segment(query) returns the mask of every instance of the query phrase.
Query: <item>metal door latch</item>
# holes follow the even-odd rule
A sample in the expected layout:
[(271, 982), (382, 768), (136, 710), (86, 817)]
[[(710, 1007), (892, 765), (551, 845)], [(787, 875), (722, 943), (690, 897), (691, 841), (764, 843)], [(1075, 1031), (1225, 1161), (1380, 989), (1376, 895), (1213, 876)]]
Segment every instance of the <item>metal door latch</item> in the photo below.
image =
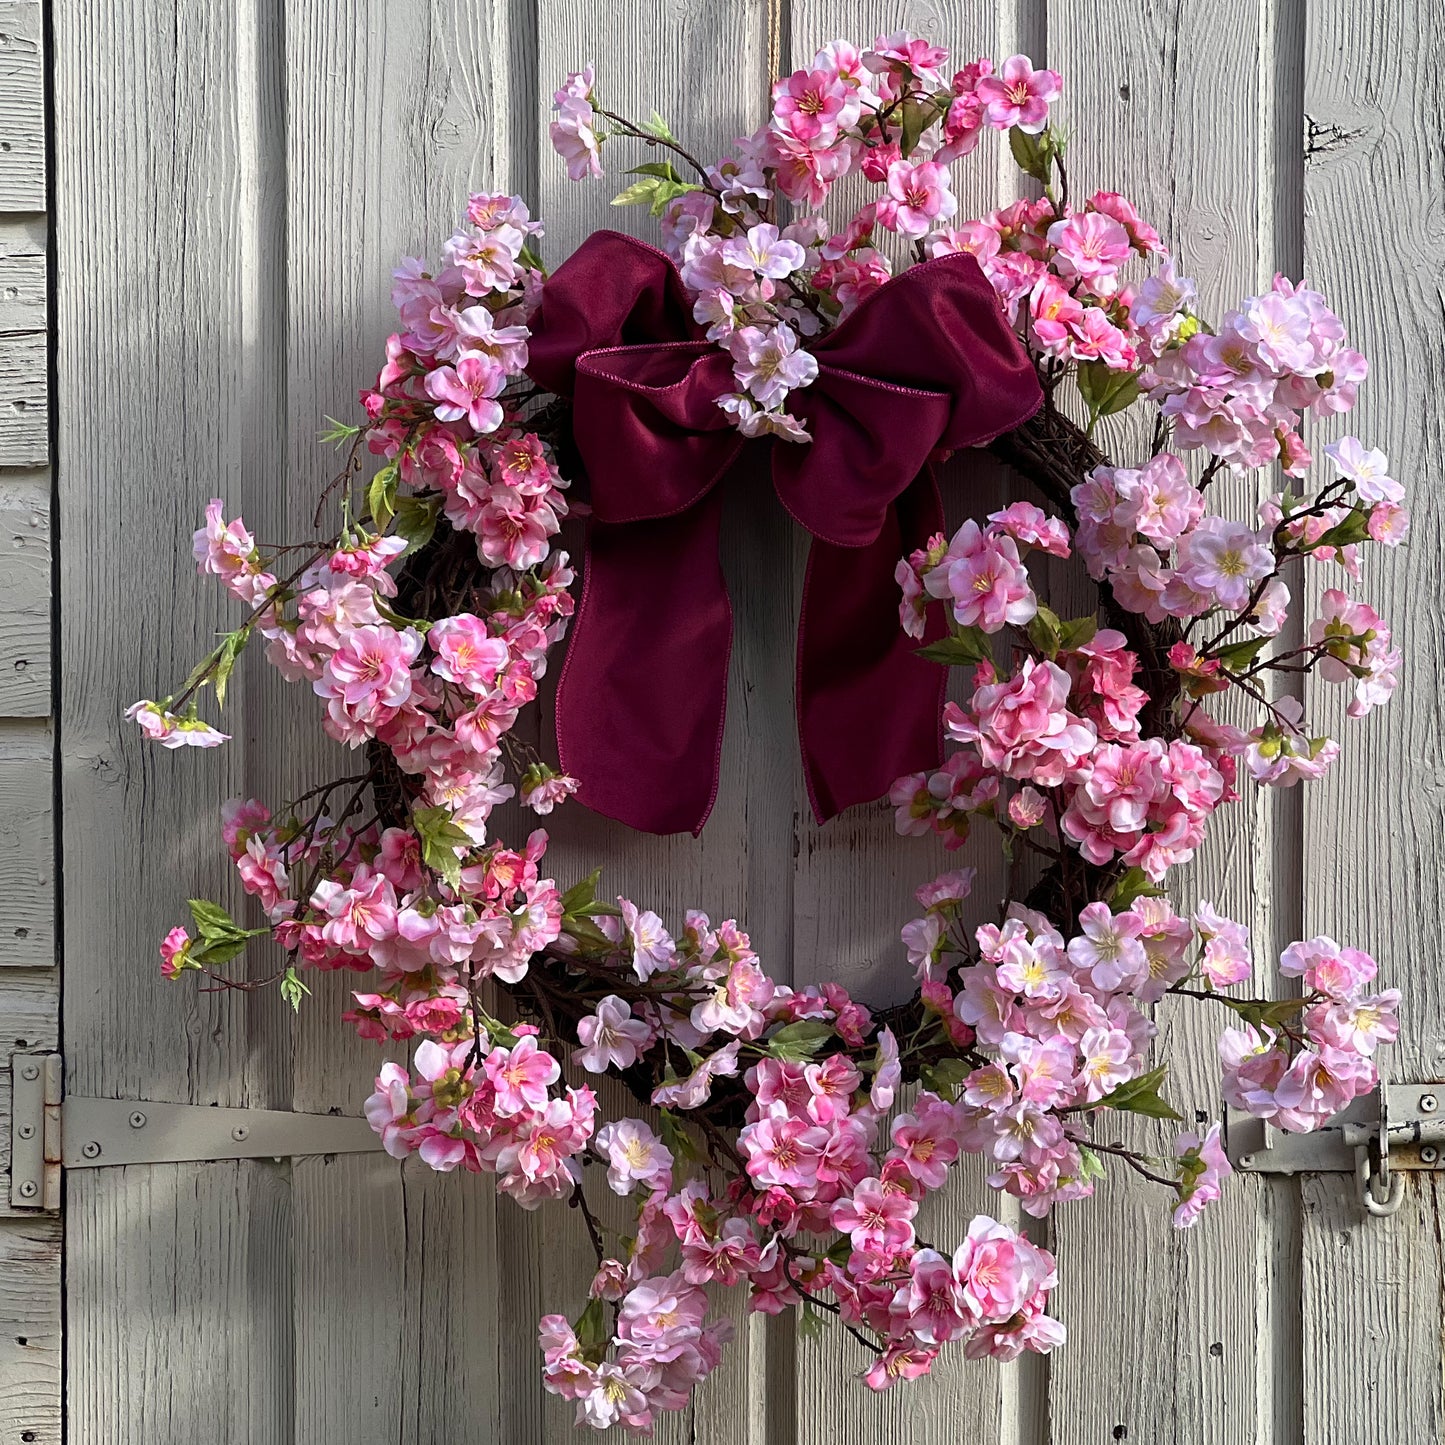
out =
[(1321, 1129), (1308, 1134), (1286, 1134), (1259, 1120), (1231, 1112), (1227, 1126), (1229, 1154), (1237, 1168), (1245, 1171), (1283, 1174), (1337, 1172), (1355, 1174), (1363, 1206), (1372, 1217), (1395, 1214), (1403, 1199), (1404, 1171), (1445, 1170), (1445, 1083), (1401, 1084), (1379, 1084), (1374, 1091), (1357, 1099)]
[(11, 1063), (12, 1089), (10, 1206), (54, 1212), (60, 1208), (61, 1170), (175, 1162), (288, 1157), (381, 1150), (382, 1141), (363, 1117), (99, 1098), (62, 1094), (62, 1057), (57, 1054), (15, 1054)]

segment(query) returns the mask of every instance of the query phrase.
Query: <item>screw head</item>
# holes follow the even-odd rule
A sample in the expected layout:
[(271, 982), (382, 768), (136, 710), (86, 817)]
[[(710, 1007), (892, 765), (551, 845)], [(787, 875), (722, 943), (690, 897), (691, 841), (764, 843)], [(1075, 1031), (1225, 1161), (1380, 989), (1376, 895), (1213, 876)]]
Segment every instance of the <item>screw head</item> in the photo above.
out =
[(101, 1152), (101, 1145), (96, 1141), (87, 1141), (82, 1148), (82, 1156), (88, 1158), (95, 1158), (99, 1156)]
[(1420, 1150), (1420, 1158), (1422, 1162), (1428, 1165), (1434, 1165), (1438, 1162), (1440, 1155), (1439, 1147), (1433, 1145), (1425, 1145)]
[(37, 1192), (37, 1184), (32, 1180), (25, 1180), (20, 1183), (18, 1189), (19, 1196), (23, 1198), (33, 1198)]
[(129, 1123), (131, 1127), (136, 1129), (143, 1128), (147, 1122), (147, 1116), (142, 1112), (138, 1110), (131, 1113), (129, 1117)]
[(16, 1132), (19, 1138), (23, 1140), (29, 1140), (35, 1136), (35, 1126), (32, 1124), (23, 1124), (17, 1126)]
[(1433, 1113), (1437, 1111), (1439, 1106), (1437, 1094), (1427, 1093), (1420, 1096), (1418, 1106), (1422, 1113)]
[(237, 1125), (232, 1129), (231, 1133), (232, 1139), (239, 1142), (246, 1139), (249, 1133), (249, 1129), (243, 1125)]
[(31, 1063), (22, 1066), (21, 1072), (22, 1078), (32, 1081), (39, 1077), (39, 1070), (38, 1065)]

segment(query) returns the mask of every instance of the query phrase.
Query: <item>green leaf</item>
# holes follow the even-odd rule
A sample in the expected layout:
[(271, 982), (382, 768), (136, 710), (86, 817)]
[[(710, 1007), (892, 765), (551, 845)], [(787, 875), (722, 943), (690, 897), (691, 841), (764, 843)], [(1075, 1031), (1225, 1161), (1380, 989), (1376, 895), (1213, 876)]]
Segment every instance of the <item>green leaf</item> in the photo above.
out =
[(1036, 614), (1029, 622), (1026, 629), (1029, 639), (1038, 651), (1051, 660), (1057, 655), (1062, 642), (1062, 626), (1056, 614), (1045, 605), (1039, 604)]
[(596, 899), (596, 886), (603, 870), (600, 866), (585, 878), (572, 886), (562, 895), (562, 908), (564, 914), (585, 912), (586, 906)]
[(318, 440), (324, 444), (334, 444), (339, 447), (343, 443), (360, 435), (364, 429), (361, 425), (345, 423), (327, 415), (323, 418), (328, 424), (327, 428), (318, 434)]
[(1125, 911), (1140, 897), (1163, 897), (1165, 892), (1155, 886), (1141, 868), (1131, 867), (1122, 875), (1109, 896), (1109, 904), (1112, 911), (1116, 913)]
[(1060, 623), (1060, 649), (1066, 651), (1073, 650), (1086, 645), (1096, 636), (1098, 629), (1097, 619), (1093, 615)]
[(831, 1023), (817, 1019), (805, 1019), (786, 1025), (779, 1029), (766, 1040), (765, 1048), (770, 1055), (781, 1060), (793, 1062), (804, 1062), (816, 1055), (828, 1039), (835, 1034)]
[(392, 507), (394, 514), (394, 533), (407, 539), (407, 546), (401, 556), (405, 557), (421, 549), (432, 539), (443, 501), (439, 495), (425, 498), (407, 496), (392, 500)]
[(229, 680), (237, 660), (247, 645), (251, 632), (250, 626), (246, 625), (227, 635), (222, 642), (213, 683), (217, 704), (224, 705)]
[(1233, 672), (1237, 672), (1250, 666), (1271, 639), (1263, 636), (1248, 639), (1217, 649), (1213, 654), (1225, 668)]
[(431, 621), (427, 619), (407, 617), (389, 606), (378, 592), (373, 598), (373, 603), (382, 617), (397, 628), (411, 628), (425, 635), (432, 625)]
[(661, 1138), (666, 1148), (677, 1158), (692, 1160), (698, 1160), (700, 1155), (695, 1143), (674, 1112), (668, 1109), (660, 1109)]
[(988, 635), (976, 626), (959, 628), (955, 633), (938, 641), (916, 649), (917, 654), (927, 660), (950, 666), (975, 666), (979, 663), (990, 659), (992, 654)]
[(1113, 370), (1101, 361), (1089, 361), (1079, 365), (1077, 377), (1079, 391), (1090, 411), (1091, 426), (1101, 417), (1113, 415), (1125, 410), (1137, 400), (1141, 393), (1137, 372)]
[(205, 899), (189, 899), (188, 903), (198, 934), (204, 942), (225, 938), (234, 938), (245, 933), (223, 907)]
[(1009, 134), (1010, 149), (1016, 163), (1023, 172), (1047, 185), (1051, 179), (1052, 167), (1052, 142), (1048, 130), (1036, 135), (1027, 133), (1018, 127), (1013, 127)]
[(655, 109), (648, 120), (639, 127), (658, 139), (668, 143), (677, 144), (676, 138), (670, 129), (667, 123)]
[(920, 1081), (925, 1088), (952, 1102), (957, 1096), (958, 1088), (972, 1071), (971, 1066), (964, 1059), (948, 1057), (923, 1066), (920, 1070)]
[(647, 178), (630, 185), (613, 197), (610, 204), (615, 207), (623, 207), (651, 203), (658, 187), (659, 182), (657, 178)]
[(372, 479), (368, 491), (368, 510), (373, 521), (378, 528), (384, 528), (390, 521), (393, 515), (399, 476), (398, 468), (394, 462), (381, 468)]
[(429, 808), (414, 809), (412, 815), (413, 828), (422, 844), (423, 861), (454, 888), (460, 885), (461, 862), (454, 850), (459, 847), (469, 849), (475, 845), (470, 836), (453, 822), (450, 810), (443, 805)]
[(294, 966), (287, 966), (280, 983), (281, 998), (291, 1006), (298, 1013), (302, 997), (310, 995), (311, 991), (308, 985), (301, 979)]
[(1159, 1089), (1167, 1073), (1167, 1067), (1161, 1066), (1124, 1083), (1096, 1102), (1095, 1107), (1103, 1107), (1140, 1114), (1153, 1118), (1181, 1121), (1182, 1117), (1161, 1096)]
[(1328, 547), (1335, 548), (1358, 544), (1368, 539), (1368, 514), (1362, 509), (1352, 508), (1342, 521), (1328, 529), (1317, 539), (1311, 550)]
[(811, 1301), (804, 1299), (797, 1321), (797, 1331), (800, 1338), (806, 1340), (816, 1340), (822, 1336), (831, 1323), (824, 1314), (813, 1305)]
[(573, 1326), (583, 1356), (597, 1362), (604, 1357), (610, 1341), (610, 1332), (607, 1324), (604, 1301), (598, 1298), (590, 1301)]
[(563, 917), (561, 925), (562, 931), (577, 942), (581, 947), (583, 952), (590, 955), (607, 955), (616, 951), (617, 945), (594, 923), (586, 916), (568, 914)]
[(1079, 1152), (1081, 1164), (1079, 1173), (1082, 1180), (1088, 1181), (1105, 1177), (1105, 1170), (1102, 1161), (1097, 1153), (1085, 1145), (1079, 1145)]
[(934, 114), (933, 105), (909, 98), (903, 103), (901, 121), (901, 154), (906, 157), (912, 154)]
[(682, 177), (678, 174), (670, 161), (656, 161), (644, 163), (627, 171), (626, 174), (650, 176), (662, 178), (678, 184), (682, 184)]

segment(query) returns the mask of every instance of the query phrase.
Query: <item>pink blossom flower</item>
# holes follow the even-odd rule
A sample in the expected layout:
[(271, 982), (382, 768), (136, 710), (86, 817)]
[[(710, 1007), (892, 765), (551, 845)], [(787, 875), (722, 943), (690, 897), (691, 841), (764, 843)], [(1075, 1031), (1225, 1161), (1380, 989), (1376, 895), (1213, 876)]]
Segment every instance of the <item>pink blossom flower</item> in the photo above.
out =
[(952, 599), (954, 618), (962, 626), (979, 626), (986, 632), (997, 632), (1007, 625), (1022, 626), (1035, 616), (1038, 604), (1012, 535), (991, 535), (969, 519), (954, 535), (940, 561), (922, 579), (930, 597)]
[(869, 1177), (860, 1182), (850, 1196), (844, 1196), (832, 1205), (831, 1221), (834, 1228), (849, 1235), (854, 1251), (890, 1259), (909, 1246), (915, 1237), (912, 1221), (917, 1212), (917, 1204), (906, 1192), (886, 1187), (879, 1178)]
[(1058, 73), (1045, 69), (1035, 70), (1026, 55), (1016, 54), (1005, 61), (998, 76), (982, 76), (976, 84), (975, 93), (985, 106), (987, 123), (993, 128), (1003, 130), (1017, 127), (1026, 133), (1035, 134), (1043, 130), (1047, 122), (1049, 106), (1061, 96), (1062, 82)]
[(671, 1184), (673, 1160), (670, 1152), (643, 1121), (631, 1117), (603, 1125), (594, 1138), (598, 1155), (608, 1162), (608, 1182), (612, 1190), (619, 1195), (629, 1195), (640, 1183), (650, 1191), (669, 1189)]
[(425, 382), (426, 393), (437, 402), (436, 415), (442, 421), (465, 420), (475, 433), (486, 434), (495, 431), (504, 418), (503, 408), (495, 399), (506, 385), (506, 372), (493, 358), (479, 352), (464, 352), (458, 357), (454, 366), (442, 366), (427, 375)]
[(809, 1189), (816, 1185), (819, 1163), (830, 1136), (828, 1131), (808, 1120), (789, 1117), (766, 1117), (742, 1129), (738, 1143), (746, 1162), (746, 1173), (762, 1188), (777, 1186), (792, 1190)]
[(1091, 211), (1072, 215), (1053, 224), (1047, 232), (1048, 244), (1056, 249), (1056, 263), (1061, 274), (1085, 282), (1097, 295), (1113, 295), (1115, 274), (1131, 255), (1130, 235), (1120, 223), (1106, 215)]
[(579, 1020), (576, 1027), (580, 1048), (572, 1056), (572, 1061), (591, 1072), (602, 1073), (609, 1068), (625, 1069), (635, 1063), (640, 1053), (650, 1046), (655, 1034), (647, 1021), (633, 1017), (630, 1004), (613, 993), (602, 999), (591, 1014)]
[(788, 77), (774, 83), (772, 91), (774, 125), (779, 130), (806, 144), (823, 148), (832, 144), (840, 131), (856, 123), (861, 109), (857, 89), (849, 85), (833, 70), (818, 68), (811, 70), (798, 70)]
[(676, 965), (676, 947), (657, 914), (647, 910), (639, 910), (628, 899), (618, 897), (618, 902), (632, 950), (632, 964), (638, 978), (644, 982), (655, 973), (671, 971)]
[(525, 1112), (538, 1112), (547, 1106), (549, 1086), (560, 1077), (560, 1066), (550, 1054), (539, 1050), (535, 1036), (529, 1034), (522, 1037), (513, 1048), (495, 1047), (484, 1060), (484, 1070), (495, 1091), (495, 1110), (500, 1117), (508, 1117)]
[(964, 1240), (953, 1254), (953, 1268), (971, 1316), (988, 1323), (1003, 1323), (1011, 1319), (1038, 1290), (1051, 1288), (1055, 1279), (1052, 1257), (1005, 1226), (979, 1214), (971, 1221)]
[(1095, 1102), (1132, 1077), (1133, 1046), (1126, 1034), (1116, 1029), (1096, 1026), (1085, 1031), (1079, 1042), (1079, 1054), (1082, 1061), (1078, 1076), (1085, 1101)]
[(162, 976), (170, 980), (178, 978), (185, 969), (199, 967), (189, 957), (192, 940), (184, 927), (176, 926), (165, 935), (160, 946), (161, 968)]
[(744, 235), (724, 242), (722, 256), (730, 265), (751, 270), (759, 276), (772, 279), (783, 279), (803, 267), (806, 257), (805, 249), (795, 241), (781, 238), (778, 227), (771, 224), (759, 224), (749, 228)]
[(124, 714), (127, 719), (136, 722), (146, 740), (153, 741), (170, 750), (188, 746), (207, 748), (215, 747), (230, 739), (230, 735), (224, 734), (192, 715), (177, 716), (158, 703), (148, 700), (141, 700), (131, 705)]
[(1092, 986), (1103, 993), (1132, 989), (1147, 975), (1147, 961), (1139, 936), (1143, 928), (1140, 921), (1132, 912), (1112, 913), (1107, 903), (1096, 902), (1086, 906), (1079, 914), (1080, 934), (1068, 942), (1068, 958), (1075, 967), (1088, 973)]
[(499, 673), (509, 661), (509, 650), (504, 640), (490, 635), (485, 621), (469, 612), (435, 620), (427, 633), (427, 642), (434, 655), (430, 669), (439, 676), (479, 695), (488, 692), (495, 684)]
[(1356, 1053), (1324, 1046), (1318, 1051), (1306, 1049), (1296, 1054), (1275, 1089), (1275, 1098), (1279, 1106), (1281, 1126), (1294, 1132), (1309, 1132), (1343, 1110), (1353, 1098), (1370, 1090), (1379, 1075), (1371, 1059)]
[(1193, 1227), (1206, 1205), (1221, 1197), (1220, 1185), (1233, 1171), (1223, 1149), (1220, 1126), (1216, 1124), (1209, 1129), (1203, 1141), (1194, 1133), (1179, 1134), (1175, 1147), (1179, 1160), (1179, 1202), (1173, 1213), (1173, 1223), (1176, 1228)]
[(1219, 606), (1236, 611), (1244, 608), (1254, 587), (1274, 570), (1275, 560), (1264, 536), (1241, 524), (1219, 517), (1207, 517), (1179, 541), (1179, 572), (1187, 585), (1212, 596)]
[(945, 167), (930, 161), (915, 163), (900, 159), (889, 166), (886, 196), (877, 203), (877, 222), (909, 239), (919, 239), (953, 215), (957, 208), (957, 199), (951, 191), (949, 173)]
[(743, 327), (732, 336), (729, 345), (734, 361), (734, 374), (739, 386), (753, 395), (763, 407), (770, 408), (781, 404), (789, 390), (809, 385), (817, 376), (817, 362), (810, 353), (801, 349), (795, 332), (785, 324), (768, 329), (752, 326)]
[(1030, 781), (1042, 786), (1057, 786), (1067, 769), (1074, 767), (1097, 744), (1094, 728), (1067, 710), (1070, 685), (1068, 675), (1055, 664), (1028, 657), (1008, 683), (988, 683), (976, 689), (968, 713), (950, 702), (945, 711), (946, 732), (955, 740), (974, 743), (985, 766), (1022, 781)]
[(940, 1345), (961, 1337), (970, 1326), (970, 1313), (950, 1260), (931, 1249), (920, 1249), (909, 1263), (909, 1281), (899, 1289), (890, 1307), (890, 1314), (908, 1333), (930, 1345)]
[(895, 1120), (890, 1131), (894, 1148), (889, 1157), (900, 1160), (911, 1177), (928, 1190), (941, 1188), (947, 1176), (948, 1166), (958, 1158), (959, 1146), (954, 1134), (952, 1114), (946, 1107), (924, 1108), (917, 1114), (902, 1114)]
[(1040, 508), (1026, 501), (1015, 501), (1001, 511), (990, 514), (987, 519), (993, 528), (1014, 538), (1016, 543), (1034, 547), (1058, 558), (1067, 558), (1070, 552), (1068, 528), (1061, 518), (1047, 516)]
[(1250, 976), (1252, 965), (1248, 929), (1218, 914), (1210, 903), (1201, 901), (1194, 915), (1194, 923), (1203, 944), (1202, 969), (1205, 976), (1215, 988), (1224, 988), (1244, 981)]

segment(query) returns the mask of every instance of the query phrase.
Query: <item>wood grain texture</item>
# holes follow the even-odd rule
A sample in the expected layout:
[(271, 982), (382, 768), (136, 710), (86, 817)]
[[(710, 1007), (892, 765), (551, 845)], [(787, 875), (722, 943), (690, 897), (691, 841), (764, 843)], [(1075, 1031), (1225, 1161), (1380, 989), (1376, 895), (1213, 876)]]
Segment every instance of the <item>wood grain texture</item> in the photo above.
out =
[[(503, 63), (494, 52), (494, 6), (319, 0), (287, 6), (283, 52), (262, 67), (285, 96), (284, 281), (287, 326), (281, 342), (288, 387), (284, 485), (263, 502), (276, 519), (309, 515), (336, 459), (314, 440), (324, 415), (354, 416), (356, 386), (375, 372), (396, 316), (389, 303), (390, 272), (404, 254), (434, 255), (459, 221), (468, 192), (498, 183), (492, 86)], [(321, 1442), (495, 1440), (499, 1407), (493, 1189), (490, 1179), (460, 1175), (442, 1178), (375, 1156), (297, 1162), (292, 1197), (297, 1243), (295, 1408), (297, 1433)], [(336, 1021), (356, 977), (322, 979), (296, 1030), (293, 1102), (298, 1109), (359, 1112), (382, 1059), (374, 1044), (360, 1041)], [(273, 742), (265, 793), (291, 795), (317, 777), (356, 771), (344, 752), (320, 738), (317, 707), (285, 696), (295, 691), (268, 678), (251, 715)]]
[(47, 221), (44, 216), (0, 217), (0, 332), (43, 330), (47, 322), (46, 273)]
[[(1309, 437), (1313, 450), (1347, 430), (1385, 451), (1417, 507), (1408, 547), (1368, 557), (1365, 594), (1392, 626), (1403, 657), (1399, 694), (1391, 706), (1355, 724), (1343, 717), (1346, 690), (1322, 684), (1313, 689), (1311, 713), (1343, 746), (1331, 777), (1304, 793), (1306, 933), (1325, 932), (1369, 950), (1380, 961), (1380, 982), (1403, 989), (1400, 1040), (1383, 1061), (1394, 1080), (1445, 1080), (1445, 972), (1439, 967), (1438, 921), (1445, 906), (1445, 800), (1439, 769), (1441, 590), (1445, 537), (1433, 492), (1445, 430), (1432, 397), (1445, 363), (1444, 269), (1439, 159), (1445, 139), (1441, 66), (1445, 59), (1445, 18), (1438, 7), (1326, 0), (1309, 6), (1305, 37), (1304, 244), (1306, 274), (1329, 298), (1372, 367), (1356, 412)], [(1417, 1176), (1407, 1182), (1403, 1210), (1389, 1222), (1367, 1219), (1342, 1181), (1323, 1178), (1305, 1185), (1303, 1300), (1305, 1439), (1313, 1445), (1338, 1439), (1435, 1441), (1442, 1438), (1441, 1236), (1443, 1195), (1439, 1182)], [(1390, 217), (1390, 263), (1384, 268), (1356, 217)], [(1312, 578), (1312, 602), (1326, 586), (1349, 586), (1333, 566)]]
[(0, 718), (44, 718), (51, 712), (51, 596), (50, 479), (47, 472), (0, 475)]
[(49, 459), (49, 414), (47, 377), (48, 353), (47, 337), (44, 332), (20, 332), (0, 335), (0, 466), (31, 467), (44, 465)]
[[(790, 977), (795, 742), (792, 706), (793, 643), (797, 602), (789, 528), (762, 469), (744, 467), (729, 478), (720, 557), (732, 596), (734, 631), (719, 794), (701, 837), (647, 837), (573, 807), (549, 818), (551, 872), (561, 881), (573, 881), (602, 861), (604, 893), (626, 895), (653, 908), (675, 929), (689, 906), (742, 921), (767, 967), (779, 978)], [(609, 109), (644, 120), (655, 107), (696, 155), (713, 156), (758, 125), (765, 114), (767, 14), (759, 0), (689, 0), (625, 7), (542, 6), (538, 12), (537, 88), (544, 101), (569, 73), (594, 57)], [(522, 1216), (502, 1200), (499, 1215), (504, 1286), (544, 1255), (504, 1344), (504, 1438), (561, 1438), (573, 1411), (537, 1386), (534, 1317), (543, 1310), (573, 1310), (590, 1272), (590, 1252), (578, 1221)], [(659, 1424), (658, 1439), (762, 1443), (778, 1405), (779, 1370), (762, 1346), (773, 1332), (744, 1325), (722, 1368), (699, 1390), (689, 1413)], [(547, 225), (546, 254), (554, 265), (593, 230), (608, 227), (656, 236), (646, 210), (610, 208), (624, 169), (647, 158), (644, 144), (620, 138), (603, 149), (609, 173), (603, 182), (572, 184), (540, 132), (537, 193)], [(541, 728), (550, 748), (551, 719)]]
[(0, 967), (33, 968), (53, 963), (55, 955), (54, 826), (53, 822), (52, 741), (49, 724), (41, 720), (0, 722)]
[[(1273, 1354), (1276, 1314), (1298, 1308), (1269, 1283), (1289, 1271), (1289, 1201), (1252, 1176), (1237, 1177), (1216, 1210), (1188, 1235), (1170, 1228), (1168, 1194), (1118, 1169), (1088, 1205), (1067, 1205), (1054, 1216), (1053, 1234), (1062, 1267), (1057, 1310), (1070, 1329), (1070, 1341), (1050, 1362), (1050, 1440), (1065, 1445), (1113, 1439), (1177, 1441), (1181, 1445), (1274, 1439), (1289, 1386)], [(1101, 188), (1123, 192), (1155, 224), (1199, 287), (1201, 314), (1214, 319), (1258, 289), (1275, 268), (1276, 209), (1298, 202), (1276, 194), (1273, 113), (1299, 103), (1278, 68), (1273, 39), (1255, 3), (1150, 5), (1056, 1), (1048, 6), (1048, 63), (1064, 75), (1063, 118), (1077, 129), (1069, 166), (1076, 202)], [(1260, 984), (1269, 987), (1274, 898), (1290, 886), (1277, 870), (1289, 851), (1258, 793), (1246, 784), (1243, 799), (1217, 814), (1197, 862), (1170, 881), (1176, 906), (1187, 913), (1201, 897), (1255, 928)], [(1171, 1063), (1170, 1098), (1195, 1128), (1220, 1118), (1216, 1034), (1228, 1019), (1189, 999), (1159, 1006), (1160, 1055)], [(1143, 410), (1108, 427), (1105, 446), (1122, 463), (1148, 456)], [(1258, 500), (1253, 477), (1212, 487), (1212, 505), (1228, 515), (1249, 519)], [(1104, 1132), (1165, 1155), (1173, 1151), (1168, 1126), (1123, 1124)], [(1225, 1240), (1255, 1238), (1255, 1257), (1242, 1259)], [(1242, 103), (1218, 105), (1222, 82)]]
[[(266, 205), (261, 177), (278, 177), (277, 92), (259, 89), (257, 51), (278, 39), (269, 3), (99, 6), (67, 2), (54, 6), (57, 188), (71, 222), (58, 227), (59, 528), (67, 540), (61, 567), (62, 778), (68, 966), (65, 971), (67, 1089), (104, 1096), (285, 1107), (289, 1038), (280, 1010), (156, 984), (156, 933), (182, 918), (187, 895), (244, 903), (216, 839), (217, 805), (265, 771), (267, 739), (234, 712), (236, 742), (205, 757), (146, 750), (120, 713), (131, 700), (174, 685), (233, 615), (235, 605), (196, 579), (188, 540), (210, 496), (248, 513), (279, 477), (282, 359), (275, 340), (286, 297), (276, 268), (279, 209)], [(99, 1171), (68, 1181), (66, 1239), (71, 1328), (67, 1339), (70, 1436), (75, 1445), (237, 1439), (282, 1443), (292, 1435), (291, 1187), (286, 1166), (248, 1162)], [(106, 264), (95, 265), (94, 236), (106, 236)]]
[[(887, 802), (850, 810), (820, 828), (811, 816), (800, 779), (794, 777), (798, 804), (798, 858), (794, 883), (795, 976), (800, 982), (836, 978), (869, 1003), (891, 1003), (908, 996), (914, 985), (898, 932), (919, 910), (912, 893), (920, 884), (951, 867), (972, 866), (979, 870), (973, 897), (979, 922), (996, 917), (1007, 873), (995, 839), (984, 828), (958, 853), (947, 853), (935, 839), (898, 838)], [(1041, 1405), (1036, 1362), (1003, 1366), (965, 1361), (960, 1350), (944, 1351), (927, 1379), (874, 1397), (857, 1380), (871, 1360), (858, 1344), (835, 1328), (815, 1342), (798, 1342), (796, 1439), (809, 1445), (851, 1438), (897, 1438), (932, 1445), (964, 1440), (1018, 1440), (1033, 1425)], [(862, 46), (901, 27), (948, 48), (960, 65), (980, 54), (1006, 54), (1032, 43), (1025, 38), (1039, 23), (1042, 7), (1030, 4), (953, 3), (804, 0), (791, 6), (791, 67), (804, 65), (827, 40), (844, 35)], [(929, 1199), (920, 1215), (919, 1235), (950, 1251), (975, 1214), (987, 1212), (1018, 1224), (1017, 1210), (984, 1185), (982, 1161), (971, 1156), (961, 1163), (947, 1189)], [(987, 457), (966, 454), (940, 469), (940, 482), (951, 525), (996, 509), (1017, 494), (1017, 483)], [(981, 214), (1019, 195), (1014, 168), (1000, 165), (1003, 149), (995, 137), (955, 170), (962, 216)], [(840, 217), (866, 197), (860, 192), (835, 198)], [(798, 541), (799, 566), (806, 544)]]
[(61, 1225), (56, 1217), (0, 1220), (0, 1439), (31, 1442), (35, 1445), (61, 1445)]
[(46, 210), (45, 71), (43, 10), (39, 0), (5, 0), (0, 5), (0, 212), (38, 212)]

